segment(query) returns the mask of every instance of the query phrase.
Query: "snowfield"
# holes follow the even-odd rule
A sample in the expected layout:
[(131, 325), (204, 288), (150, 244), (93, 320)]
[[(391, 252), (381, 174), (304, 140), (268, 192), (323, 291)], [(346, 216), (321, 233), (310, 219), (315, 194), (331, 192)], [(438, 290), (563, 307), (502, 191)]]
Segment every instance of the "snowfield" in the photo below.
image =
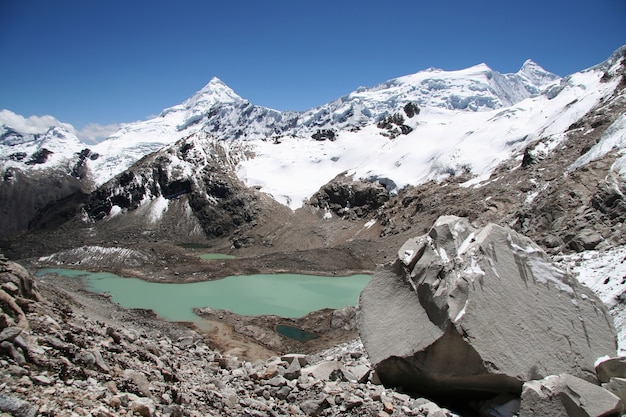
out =
[[(124, 126), (107, 140), (90, 147), (97, 157), (87, 161), (95, 186), (100, 185), (125, 170), (142, 157), (185, 138), (201, 133), (231, 149), (244, 142), (246, 152), (238, 155), (237, 175), (246, 185), (256, 187), (293, 209), (301, 207), (304, 201), (335, 176), (344, 172), (364, 181), (379, 181), (394, 193), (408, 185), (418, 185), (460, 173), (469, 173), (474, 178), (465, 185), (474, 187), (488, 178), (498, 164), (509, 158), (520, 158), (529, 145), (535, 146), (538, 152), (548, 152), (564, 140), (567, 129), (615, 88), (617, 81), (603, 82), (602, 76), (620, 65), (617, 52), (604, 63), (564, 78), (551, 74), (529, 59), (515, 74), (501, 74), (482, 64), (456, 71), (429, 69), (394, 79), (370, 88), (362, 88), (327, 104), (301, 113), (284, 112), (253, 105), (216, 78), (183, 103), (164, 110), (156, 117)], [(69, 160), (88, 145), (80, 142), (72, 132), (59, 125), (46, 132), (40, 126), (41, 120), (37, 119), (39, 133), (21, 137), (9, 135), (7, 123), (18, 123), (23, 130), (28, 120), (6, 111), (0, 114), (0, 123), (4, 123), (0, 148), (0, 166), (34, 169)], [(17, 150), (30, 154), (44, 147), (53, 151), (47, 163), (30, 167), (9, 157)], [(587, 157), (599, 156), (609, 148), (624, 147), (624, 121), (612, 127), (610, 139)], [(399, 118), (405, 134), (390, 135), (386, 128), (376, 127), (381, 118), (393, 115)], [(320, 141), (312, 139), (312, 135), (322, 130), (332, 130), (336, 137)], [(621, 161), (613, 170), (619, 178), (624, 170)], [(406, 111), (407, 104), (419, 107), (417, 114)], [(581, 159), (572, 169), (589, 162)]]
[[(603, 72), (590, 70), (572, 76), (564, 81), (559, 94), (554, 97), (543, 95), (525, 99), (509, 108), (475, 112), (434, 107), (426, 107), (415, 117), (407, 119), (405, 123), (413, 129), (409, 134), (399, 136), (392, 140), (382, 135), (380, 129), (373, 124), (354, 132), (342, 130), (335, 141), (316, 142), (306, 138), (284, 138), (278, 145), (272, 141), (254, 141), (250, 144), (255, 157), (239, 163), (238, 176), (249, 186), (256, 186), (293, 209), (301, 208), (302, 202), (339, 173), (346, 172), (358, 179), (369, 181), (383, 179), (384, 184), (391, 184), (391, 191), (398, 191), (408, 185), (419, 185), (432, 180), (439, 181), (455, 174), (469, 172), (475, 177), (465, 185), (474, 185), (488, 179), (498, 164), (512, 157), (521, 157), (525, 148), (540, 141), (546, 152), (554, 148), (565, 139), (565, 130), (585, 114), (616, 86), (616, 82), (604, 83), (600, 82)], [(623, 136), (625, 129), (620, 125), (616, 130)]]
[(280, 202), (294, 209), (301, 207), (303, 201), (338, 174), (346, 172), (359, 179), (370, 181), (384, 179), (384, 184), (392, 184), (392, 191), (397, 191), (408, 185), (419, 185), (432, 180), (439, 181), (455, 173), (471, 172), (474, 178), (467, 186), (487, 180), (498, 164), (509, 158), (521, 155), (526, 147), (540, 140), (549, 151), (564, 140), (567, 128), (595, 106), (603, 96), (615, 88), (616, 83), (600, 83), (602, 72), (588, 71), (571, 77), (556, 97), (550, 98), (544, 95), (525, 99), (510, 108), (476, 112), (427, 107), (405, 123), (414, 130), (406, 135), (401, 135), (392, 140), (382, 135), (378, 127), (370, 125), (355, 132), (341, 131), (335, 141), (314, 142), (307, 138), (284, 138), (278, 145), (271, 141), (255, 141), (250, 143), (256, 156), (240, 163), (237, 176), (250, 186), (257, 186)]
[(613, 318), (618, 335), (618, 355), (626, 355), (626, 247), (619, 247), (604, 251), (590, 251), (564, 256), (560, 261), (563, 267), (569, 269), (579, 281), (594, 291), (609, 309), (610, 313)]

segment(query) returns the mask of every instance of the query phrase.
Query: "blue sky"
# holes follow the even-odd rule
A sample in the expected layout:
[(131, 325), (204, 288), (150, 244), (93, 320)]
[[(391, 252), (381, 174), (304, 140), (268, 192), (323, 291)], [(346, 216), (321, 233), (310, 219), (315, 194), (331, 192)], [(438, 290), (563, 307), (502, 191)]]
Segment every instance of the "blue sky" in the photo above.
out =
[(25, 116), (49, 115), (80, 128), (90, 124), (114, 124), (144, 119), (185, 100), (216, 76), (252, 103), (282, 110), (303, 110), (318, 106), (363, 86), (370, 86), (431, 67), (451, 70), (464, 68), (483, 62), (499, 72), (516, 72), (528, 57), (547, 70), (564, 76), (597, 64), (626, 42), (626, 2), (622, 0), (570, 1), (529, 0), (521, 2), (489, 1), (443, 1), (389, 0), (385, 2), (364, 0), (269, 1), (206, 1), (110, 0), (106, 1), (64, 0), (1, 0), (0, 5), (0, 107)]

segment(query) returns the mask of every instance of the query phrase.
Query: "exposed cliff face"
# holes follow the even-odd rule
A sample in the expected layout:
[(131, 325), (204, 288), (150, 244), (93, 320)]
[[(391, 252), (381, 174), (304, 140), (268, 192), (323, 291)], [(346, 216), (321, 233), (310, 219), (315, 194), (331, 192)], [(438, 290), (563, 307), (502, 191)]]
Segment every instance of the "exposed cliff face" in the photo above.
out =
[(169, 209), (185, 210), (189, 222), (199, 227), (205, 238), (215, 238), (230, 236), (253, 227), (262, 210), (260, 202), (267, 198), (252, 189), (245, 187), (233, 173), (233, 163), (230, 156), (229, 149), (205, 135), (192, 135), (143, 159), (132, 168), (115, 177), (92, 193), (84, 206), (85, 213), (91, 221), (116, 222), (116, 217), (123, 217), (127, 214), (137, 214), (138, 208), (150, 212), (146, 220), (156, 223), (167, 217)]
[[(65, 171), (50, 168), (34, 173), (26, 173), (16, 169), (8, 169), (0, 182), (0, 237), (5, 238), (30, 229), (48, 229), (53, 228), (66, 221), (78, 212), (78, 205), (86, 196), (88, 189), (83, 181)], [(56, 211), (56, 215), (50, 216), (50, 210)]]
[(325, 185), (309, 199), (309, 204), (320, 209), (329, 210), (341, 217), (354, 218), (365, 216), (383, 206), (385, 202), (389, 200), (389, 193), (382, 182), (377, 180), (370, 182), (355, 180), (351, 177), (344, 174), (340, 174), (331, 181)]

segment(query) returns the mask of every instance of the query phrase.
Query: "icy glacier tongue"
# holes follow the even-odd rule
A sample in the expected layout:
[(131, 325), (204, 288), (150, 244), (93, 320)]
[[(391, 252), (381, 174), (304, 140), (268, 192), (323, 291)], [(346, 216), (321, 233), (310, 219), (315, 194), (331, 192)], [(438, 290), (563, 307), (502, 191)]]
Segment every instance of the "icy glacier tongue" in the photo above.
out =
[(135, 123), (124, 127), (106, 140), (94, 146), (93, 150), (102, 156), (90, 164), (96, 185), (100, 185), (122, 172), (144, 156), (157, 151), (163, 147), (193, 133), (193, 129), (181, 132), (176, 129), (177, 122), (182, 120), (183, 112), (176, 112), (162, 118), (157, 118)]
[[(302, 201), (339, 173), (346, 171), (356, 178), (371, 181), (382, 180), (387, 184), (394, 184), (394, 192), (408, 185), (418, 185), (431, 180), (439, 181), (452, 175), (469, 174), (474, 178), (465, 185), (473, 186), (488, 178), (499, 163), (507, 159), (521, 156), (527, 146), (540, 140), (547, 153), (566, 138), (565, 131), (615, 88), (616, 82), (601, 82), (604, 71), (590, 70), (569, 76), (558, 88), (558, 92), (549, 96), (545, 94), (526, 98), (512, 106), (478, 111), (469, 111), (445, 107), (445, 101), (439, 101), (440, 106), (424, 106), (419, 114), (404, 121), (412, 130), (391, 140), (381, 134), (381, 130), (374, 123), (356, 130), (341, 130), (334, 141), (326, 141), (316, 144), (303, 138), (296, 139), (286, 138), (280, 144), (258, 141), (251, 143), (255, 158), (240, 162), (238, 174), (246, 184), (257, 186), (294, 210), (302, 205)], [(395, 82), (379, 91), (370, 90), (355, 93), (363, 103), (368, 98), (379, 103), (401, 95), (398, 90), (412, 84), (399, 84)], [(474, 85), (476, 80), (469, 75), (485, 74), (486, 66), (478, 66), (464, 71), (464, 76), (436, 71), (441, 82), (450, 81)], [(416, 80), (425, 78), (425, 72), (404, 78)], [(555, 84), (545, 83), (549, 87), (556, 88)], [(466, 91), (460, 87), (455, 91)]]

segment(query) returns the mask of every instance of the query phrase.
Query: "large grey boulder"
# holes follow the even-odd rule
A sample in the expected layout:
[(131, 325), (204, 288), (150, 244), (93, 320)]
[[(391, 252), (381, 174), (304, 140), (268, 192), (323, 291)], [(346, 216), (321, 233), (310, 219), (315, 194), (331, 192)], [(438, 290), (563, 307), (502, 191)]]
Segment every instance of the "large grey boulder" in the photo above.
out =
[(626, 357), (620, 356), (622, 357), (606, 358), (600, 358), (596, 363), (596, 371), (598, 378), (602, 384), (602, 387), (616, 395), (626, 404)]
[(598, 416), (618, 416), (622, 414), (624, 407), (620, 398), (608, 391), (596, 385), (567, 374), (550, 376), (538, 381), (532, 381), (524, 383), (519, 417), (543, 417), (566, 416), (571, 417)]
[(626, 357), (621, 357), (605, 358), (601, 358), (596, 362), (595, 367), (597, 375), (599, 380), (604, 383), (609, 382), (611, 378), (615, 377), (626, 378)]
[(519, 395), (524, 382), (554, 374), (567, 373), (597, 383), (593, 364), (597, 357), (616, 354), (615, 330), (606, 308), (591, 291), (551, 263), (544, 251), (529, 239), (507, 228), (492, 223), (477, 231), (466, 219), (445, 215), (438, 219), (428, 234), (408, 240), (401, 248), (395, 262), (379, 268), (359, 298), (358, 323), (362, 341), (380, 381), (384, 384), (431, 396), (467, 395), (471, 397), (506, 392)]

